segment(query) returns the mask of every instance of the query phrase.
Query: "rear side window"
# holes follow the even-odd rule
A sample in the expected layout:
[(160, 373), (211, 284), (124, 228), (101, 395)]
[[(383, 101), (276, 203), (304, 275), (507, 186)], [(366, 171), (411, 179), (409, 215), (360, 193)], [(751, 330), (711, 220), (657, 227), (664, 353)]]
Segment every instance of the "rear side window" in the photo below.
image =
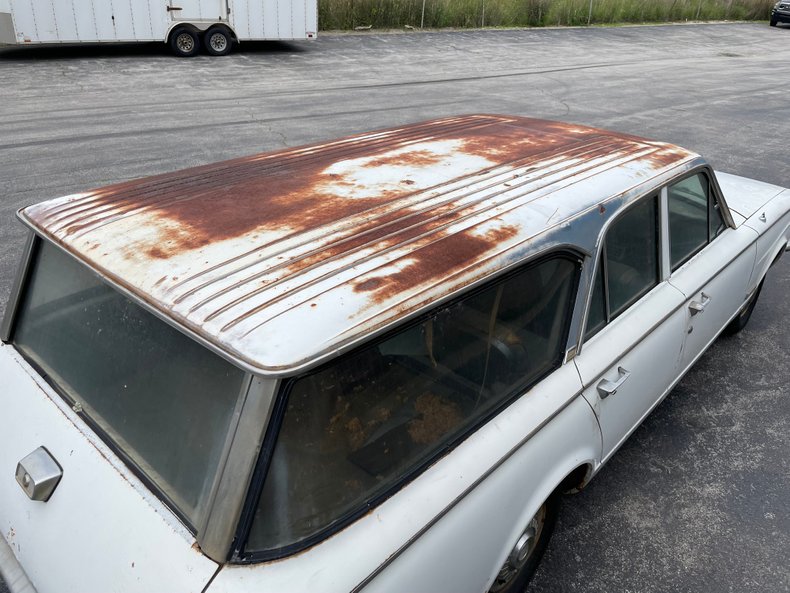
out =
[(81, 408), (85, 415), (143, 476), (153, 482), (177, 510), (193, 523), (205, 507), (237, 400), (240, 395), (244, 373), (132, 302), (70, 256), (42, 240), (33, 264), (32, 274), (15, 325), (13, 343), (77, 409)]
[(383, 341), (341, 358), (319, 371), (290, 382), (283, 421), (248, 540), (247, 551), (269, 551), (297, 544), (365, 510), (383, 493), (395, 487), (528, 387), (561, 363), (579, 268), (577, 261), (557, 255), (521, 271), (484, 290), (477, 291)]

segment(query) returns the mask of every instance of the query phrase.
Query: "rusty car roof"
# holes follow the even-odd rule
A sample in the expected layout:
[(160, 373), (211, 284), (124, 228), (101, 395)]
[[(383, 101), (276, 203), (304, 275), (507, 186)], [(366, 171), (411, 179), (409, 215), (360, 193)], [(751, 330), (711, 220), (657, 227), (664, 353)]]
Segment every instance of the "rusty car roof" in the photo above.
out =
[(536, 238), (608, 199), (698, 156), (673, 145), (577, 125), (511, 116), (469, 115), (424, 122), (323, 143), (250, 156), (100, 188), (21, 209), (19, 216), (39, 233), (57, 243), (161, 315), (168, 317), (246, 368), (264, 374), (284, 374), (306, 366), (445, 297), (527, 255)]

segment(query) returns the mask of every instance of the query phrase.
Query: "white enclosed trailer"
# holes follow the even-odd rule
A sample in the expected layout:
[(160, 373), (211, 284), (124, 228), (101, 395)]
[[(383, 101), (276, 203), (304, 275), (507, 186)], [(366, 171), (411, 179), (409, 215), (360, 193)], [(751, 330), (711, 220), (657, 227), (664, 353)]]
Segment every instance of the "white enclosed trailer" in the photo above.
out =
[(229, 52), (234, 42), (253, 40), (286, 40), (315, 38), (317, 31), (317, 0), (113, 0), (0, 0), (0, 45), (19, 45), (79, 43), (164, 41), (180, 56), (193, 56), (202, 48), (211, 55), (222, 55)]

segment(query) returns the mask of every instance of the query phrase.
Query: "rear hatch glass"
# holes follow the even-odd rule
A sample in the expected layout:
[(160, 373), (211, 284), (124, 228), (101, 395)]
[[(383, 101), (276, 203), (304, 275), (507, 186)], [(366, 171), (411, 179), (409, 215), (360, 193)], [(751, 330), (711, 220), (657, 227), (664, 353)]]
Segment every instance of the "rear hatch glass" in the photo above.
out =
[(29, 280), (14, 326), (13, 343), (44, 377), (83, 416), (111, 447), (193, 527), (206, 507), (244, 379), (244, 372), (161, 320), (104, 282), (98, 275), (55, 246), (39, 240)]

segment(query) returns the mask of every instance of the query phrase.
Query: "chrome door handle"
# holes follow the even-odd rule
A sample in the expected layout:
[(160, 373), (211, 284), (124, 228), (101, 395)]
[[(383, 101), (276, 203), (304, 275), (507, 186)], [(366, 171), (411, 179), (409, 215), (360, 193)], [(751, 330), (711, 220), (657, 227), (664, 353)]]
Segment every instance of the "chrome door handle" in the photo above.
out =
[(604, 399), (611, 395), (614, 395), (617, 391), (631, 375), (631, 373), (622, 367), (618, 367), (618, 378), (616, 381), (612, 381), (605, 379), (602, 380), (598, 383), (597, 388), (601, 399)]
[(704, 293), (701, 293), (701, 298), (699, 302), (694, 300), (691, 301), (688, 307), (692, 316), (705, 311), (703, 310), (707, 307), (711, 300), (711, 297)]

